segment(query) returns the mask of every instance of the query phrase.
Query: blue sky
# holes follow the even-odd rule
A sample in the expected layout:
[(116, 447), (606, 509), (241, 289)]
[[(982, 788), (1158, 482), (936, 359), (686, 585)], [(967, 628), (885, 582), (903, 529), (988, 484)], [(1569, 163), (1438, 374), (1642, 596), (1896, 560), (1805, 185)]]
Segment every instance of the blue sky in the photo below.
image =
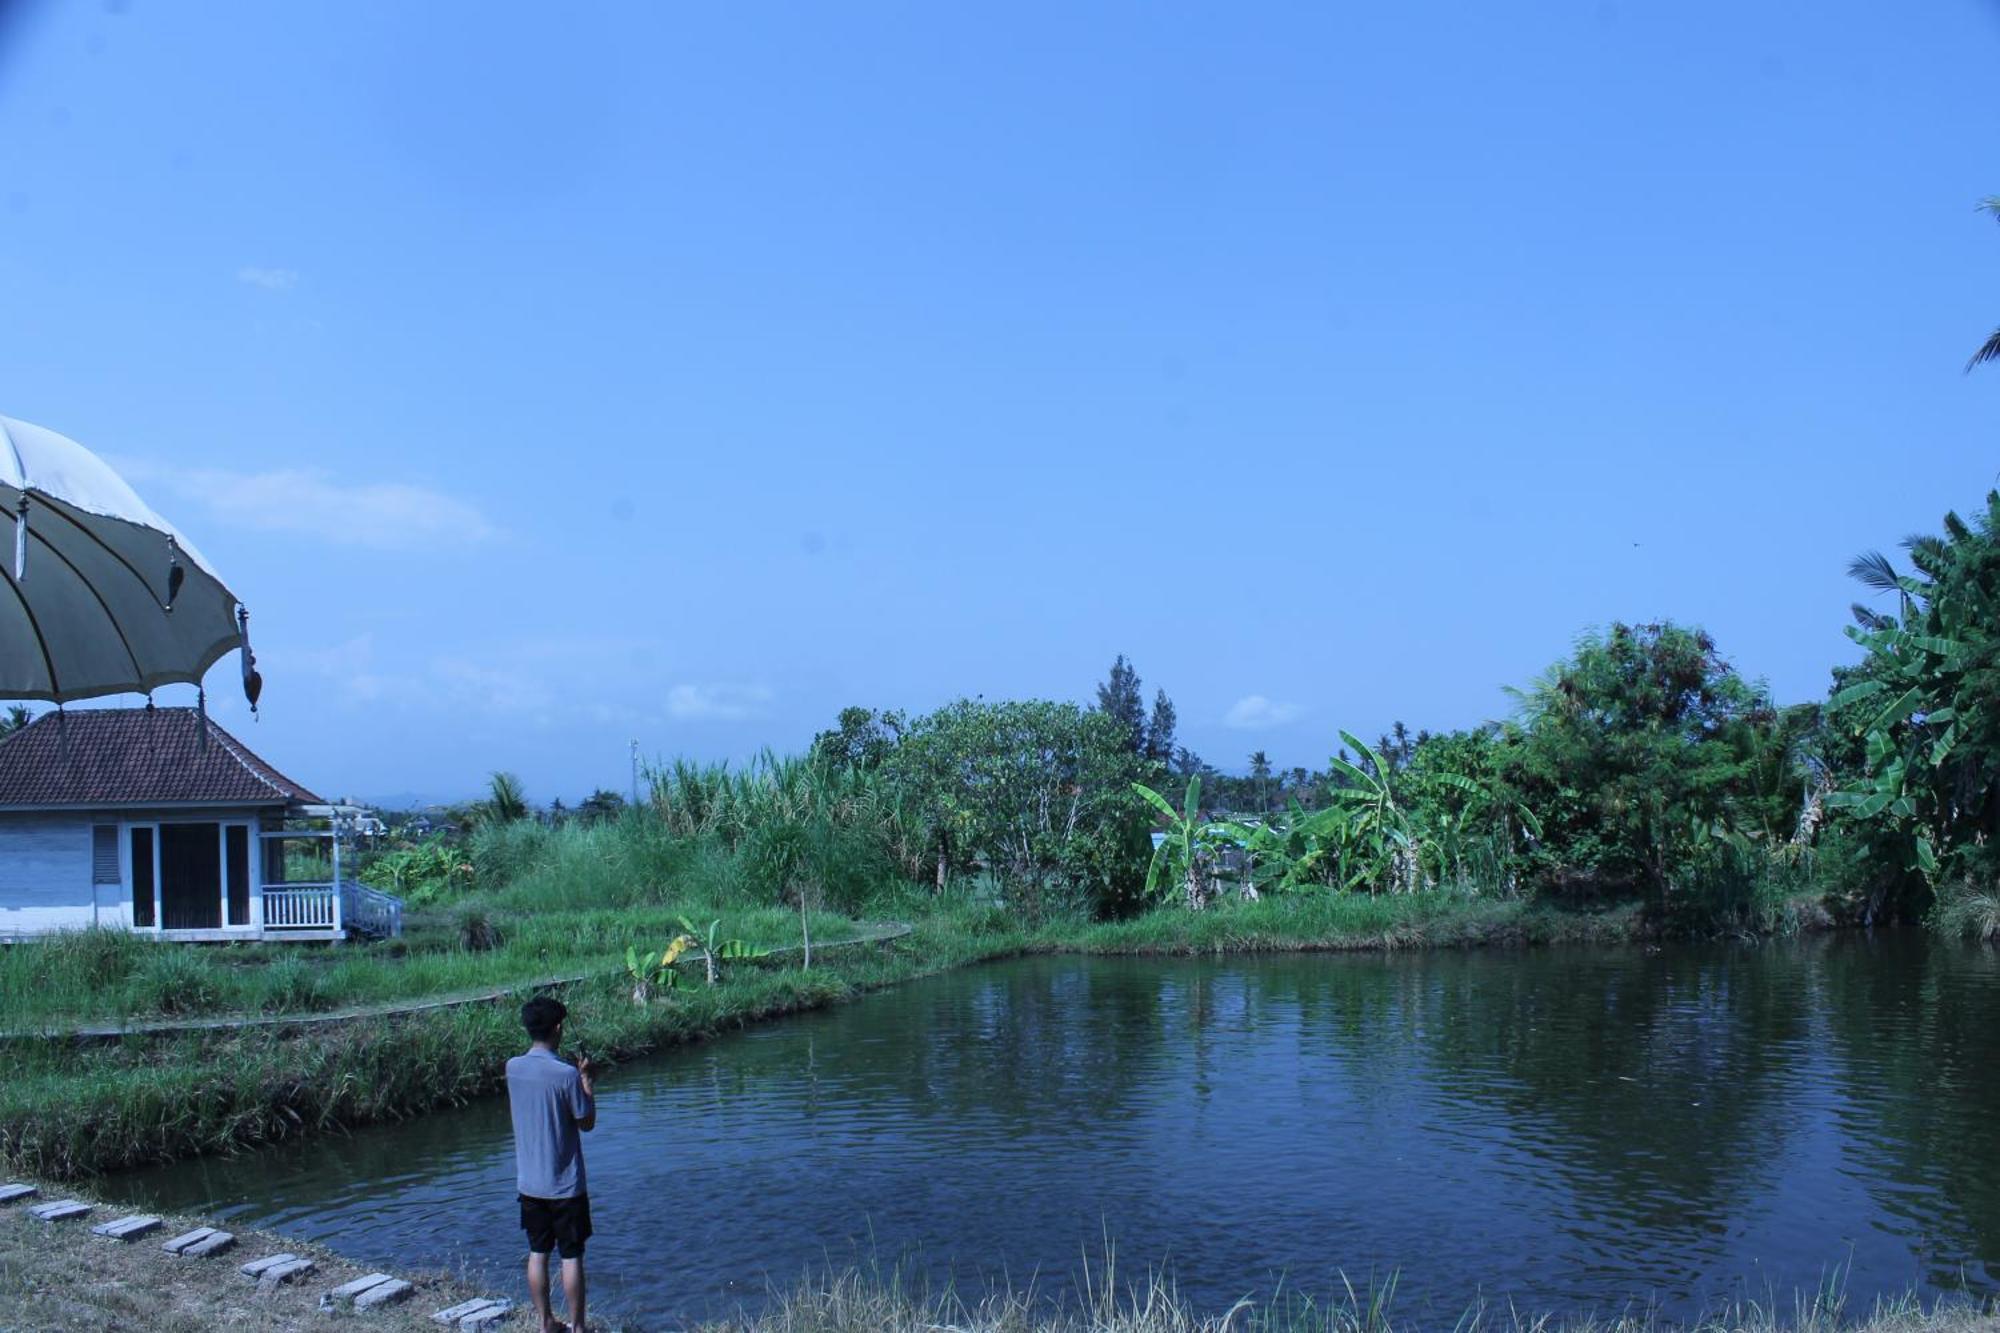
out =
[(268, 687), (254, 727), (217, 669), (216, 713), (302, 779), (336, 793), (456, 795), (511, 767), (540, 800), (625, 782), (627, 748), (719, 758), (798, 747), (844, 703), (926, 709), (961, 694), (1085, 698), (1119, 651), (1178, 704), (1184, 740), (1228, 768), (1261, 746), (1283, 765), (1323, 763), (1336, 730), (1473, 724), (1593, 623), (1668, 616), (1709, 626), (1729, 656), (1787, 700), (1819, 695), (1845, 643), (1846, 560), (1976, 503), (2000, 466), (2000, 373), (1960, 373), (2000, 315), (2000, 233), (1972, 204), (2000, 190), (2000, 6), (1718, 3), (887, 6), (127, 3), (19, 8), (0, 30), (0, 411), (59, 429), (113, 458), (203, 548), (250, 607)]

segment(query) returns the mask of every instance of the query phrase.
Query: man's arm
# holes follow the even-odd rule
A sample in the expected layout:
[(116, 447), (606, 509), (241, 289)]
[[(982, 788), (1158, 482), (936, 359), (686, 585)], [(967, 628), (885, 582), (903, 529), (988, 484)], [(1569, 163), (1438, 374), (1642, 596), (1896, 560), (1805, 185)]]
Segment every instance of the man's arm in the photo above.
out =
[(580, 1095), (577, 1100), (581, 1109), (571, 1108), (579, 1132), (589, 1132), (594, 1129), (596, 1121), (593, 1069), (592, 1062), (585, 1058), (578, 1066), (578, 1084)]

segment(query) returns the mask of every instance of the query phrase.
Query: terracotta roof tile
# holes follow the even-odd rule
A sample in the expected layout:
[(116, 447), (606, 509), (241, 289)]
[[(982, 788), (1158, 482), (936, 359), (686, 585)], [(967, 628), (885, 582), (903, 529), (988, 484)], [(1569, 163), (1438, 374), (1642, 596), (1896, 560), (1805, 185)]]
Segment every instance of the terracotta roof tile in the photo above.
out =
[(0, 807), (93, 806), (168, 803), (323, 803), (321, 798), (276, 770), (212, 720), (206, 720), (207, 744), (201, 744), (202, 717), (194, 708), (159, 708), (53, 710), (0, 741)]

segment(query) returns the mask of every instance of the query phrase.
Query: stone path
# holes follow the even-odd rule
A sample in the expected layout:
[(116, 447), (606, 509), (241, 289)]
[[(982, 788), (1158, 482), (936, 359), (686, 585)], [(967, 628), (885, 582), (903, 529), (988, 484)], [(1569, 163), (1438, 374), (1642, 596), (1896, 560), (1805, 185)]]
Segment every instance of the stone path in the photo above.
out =
[[(377, 1271), (323, 1293), (319, 1303), (322, 1310), (348, 1309), (362, 1313), (399, 1303), (415, 1293), (414, 1283)], [(237, 1270), (263, 1293), (310, 1276), (317, 1269), (313, 1259), (281, 1251), (245, 1263)], [(24, 1183), (0, 1184), (0, 1205), (22, 1205), (27, 1214), (49, 1224), (87, 1216), (95, 1205), (77, 1199), (29, 1203), (40, 1195), (39, 1187)], [(433, 1313), (433, 1321), (473, 1333), (498, 1329), (514, 1308), (511, 1300), (480, 1297)], [(193, 1260), (211, 1257), (236, 1245), (235, 1235), (217, 1228), (204, 1226), (171, 1238), (161, 1246), (166, 1253)], [(163, 1218), (138, 1213), (91, 1227), (92, 1234), (127, 1244), (162, 1227)]]

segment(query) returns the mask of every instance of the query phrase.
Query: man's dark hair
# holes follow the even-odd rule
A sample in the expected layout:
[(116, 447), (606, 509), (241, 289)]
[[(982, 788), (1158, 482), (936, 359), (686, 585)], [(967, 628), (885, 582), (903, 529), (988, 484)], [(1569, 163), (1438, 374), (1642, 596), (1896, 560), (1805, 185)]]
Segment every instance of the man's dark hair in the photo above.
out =
[(538, 1042), (547, 1042), (553, 1039), (557, 1029), (566, 1018), (566, 1008), (560, 1001), (548, 996), (536, 996), (524, 1004), (521, 1013), (522, 1023), (531, 1039)]

